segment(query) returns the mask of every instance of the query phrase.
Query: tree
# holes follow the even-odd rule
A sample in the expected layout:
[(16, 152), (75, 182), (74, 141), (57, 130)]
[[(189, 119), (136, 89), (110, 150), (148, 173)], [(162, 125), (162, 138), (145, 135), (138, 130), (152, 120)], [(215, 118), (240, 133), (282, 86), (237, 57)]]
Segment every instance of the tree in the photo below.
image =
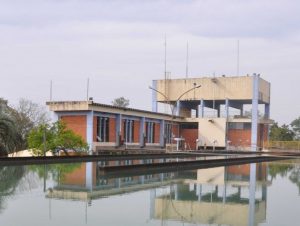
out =
[(17, 128), (16, 128), (19, 132), (23, 141), (22, 149), (23, 147), (23, 149), (27, 148), (27, 137), (29, 133), (32, 129), (37, 127), (41, 125), (49, 123), (50, 119), (48, 113), (44, 107), (40, 105), (29, 100), (23, 99), (24, 98), (20, 99), (18, 105), (14, 108), (10, 108), (10, 113), (14, 120)]
[(2, 155), (6, 155), (11, 152), (15, 151), (21, 144), (20, 134), (17, 132), (15, 124), (8, 116), (3, 113), (0, 112), (0, 156)]
[(292, 121), (290, 125), (291, 125), (292, 129), (295, 134), (295, 138), (298, 140), (300, 140), (300, 117), (298, 117), (298, 118)]
[(112, 105), (114, 106), (121, 107), (128, 107), (129, 105), (129, 99), (127, 99), (123, 97), (118, 97), (120, 98), (117, 98), (112, 101)]
[[(29, 148), (33, 150), (34, 154), (39, 155), (43, 155), (44, 150), (54, 152), (58, 150), (62, 150), (67, 151), (65, 150), (71, 149), (77, 151), (86, 151), (88, 147), (86, 142), (78, 135), (77, 135), (71, 130), (67, 129), (65, 124), (60, 121), (51, 124), (47, 124), (41, 125), (33, 129), (29, 134), (28, 138), (28, 142)], [(43, 141), (45, 136), (45, 142)]]
[(290, 130), (288, 125), (284, 124), (280, 127), (279, 125), (278, 127), (278, 123), (275, 123), (271, 126), (270, 131), (270, 140), (275, 141), (291, 141), (293, 140), (295, 135), (293, 131), (291, 129)]

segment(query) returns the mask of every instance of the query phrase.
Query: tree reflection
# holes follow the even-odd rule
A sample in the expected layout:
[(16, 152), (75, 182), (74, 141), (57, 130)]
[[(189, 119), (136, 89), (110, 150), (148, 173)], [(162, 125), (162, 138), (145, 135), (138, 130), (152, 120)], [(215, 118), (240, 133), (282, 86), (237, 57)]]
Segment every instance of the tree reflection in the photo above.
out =
[(298, 193), (300, 196), (300, 166), (298, 165), (296, 166), (294, 166), (292, 171), (289, 177), (290, 181), (294, 183), (298, 188)]
[(270, 163), (268, 168), (268, 172), (271, 177), (271, 180), (272, 182), (274, 178), (275, 180), (277, 175), (278, 175), (282, 177), (286, 177), (288, 173), (289, 172), (293, 169), (293, 165), (292, 165), (289, 163)]
[(15, 193), (16, 189), (25, 173), (25, 170), (24, 166), (1, 166), (0, 169), (0, 212), (2, 212), (5, 208), (5, 201)]
[(57, 182), (61, 179), (63, 179), (66, 174), (71, 173), (75, 170), (79, 168), (81, 168), (80, 167), (82, 163), (71, 163), (69, 164), (59, 164), (39, 165), (35, 165), (29, 166), (29, 170), (30, 170), (36, 173), (39, 177), (43, 179), (47, 179), (51, 178), (55, 181)]

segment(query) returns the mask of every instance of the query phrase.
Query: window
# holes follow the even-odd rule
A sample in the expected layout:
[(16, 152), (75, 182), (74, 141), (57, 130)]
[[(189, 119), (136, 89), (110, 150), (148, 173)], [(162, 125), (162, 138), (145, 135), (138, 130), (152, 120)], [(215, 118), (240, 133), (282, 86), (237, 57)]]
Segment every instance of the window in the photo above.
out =
[(166, 139), (166, 143), (169, 144), (171, 143), (172, 139), (172, 135), (171, 126), (172, 128), (171, 124), (167, 124), (166, 122), (165, 127), (165, 131), (164, 131)]
[(124, 127), (124, 141), (127, 143), (133, 143), (134, 139), (134, 120), (125, 119), (124, 122), (123, 129)]
[(154, 143), (155, 129), (155, 123), (153, 122), (146, 122), (146, 143)]
[(108, 142), (109, 140), (109, 118), (107, 117), (97, 117), (97, 141), (100, 142)]
[(232, 123), (228, 123), (228, 129), (233, 129), (246, 130), (250, 130), (251, 128), (251, 123), (246, 123), (238, 122), (234, 123), (230, 122)]

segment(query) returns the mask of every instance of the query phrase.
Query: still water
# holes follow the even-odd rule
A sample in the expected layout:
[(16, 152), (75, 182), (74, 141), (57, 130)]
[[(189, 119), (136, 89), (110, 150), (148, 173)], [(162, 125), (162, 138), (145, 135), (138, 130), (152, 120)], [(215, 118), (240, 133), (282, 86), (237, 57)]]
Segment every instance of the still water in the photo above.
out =
[(139, 172), (106, 174), (99, 170), (100, 162), (22, 166), (0, 166), (0, 226), (32, 226), (37, 225), (52, 226), (62, 225), (66, 226), (87, 225), (111, 225), (130, 226), (153, 225), (230, 225), (234, 226), (243, 225), (299, 225), (300, 219), (300, 161), (294, 160), (213, 168), (176, 172), (162, 172), (158, 174), (141, 175)]

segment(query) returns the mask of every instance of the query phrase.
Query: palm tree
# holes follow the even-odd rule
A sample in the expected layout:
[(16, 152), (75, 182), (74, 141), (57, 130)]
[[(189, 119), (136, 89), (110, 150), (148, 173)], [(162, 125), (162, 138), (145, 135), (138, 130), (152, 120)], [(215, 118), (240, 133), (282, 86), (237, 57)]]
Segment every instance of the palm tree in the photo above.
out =
[(0, 155), (6, 155), (11, 152), (15, 151), (20, 145), (20, 136), (17, 131), (16, 128), (16, 126), (13, 120), (12, 120), (5, 114), (0, 112)]

